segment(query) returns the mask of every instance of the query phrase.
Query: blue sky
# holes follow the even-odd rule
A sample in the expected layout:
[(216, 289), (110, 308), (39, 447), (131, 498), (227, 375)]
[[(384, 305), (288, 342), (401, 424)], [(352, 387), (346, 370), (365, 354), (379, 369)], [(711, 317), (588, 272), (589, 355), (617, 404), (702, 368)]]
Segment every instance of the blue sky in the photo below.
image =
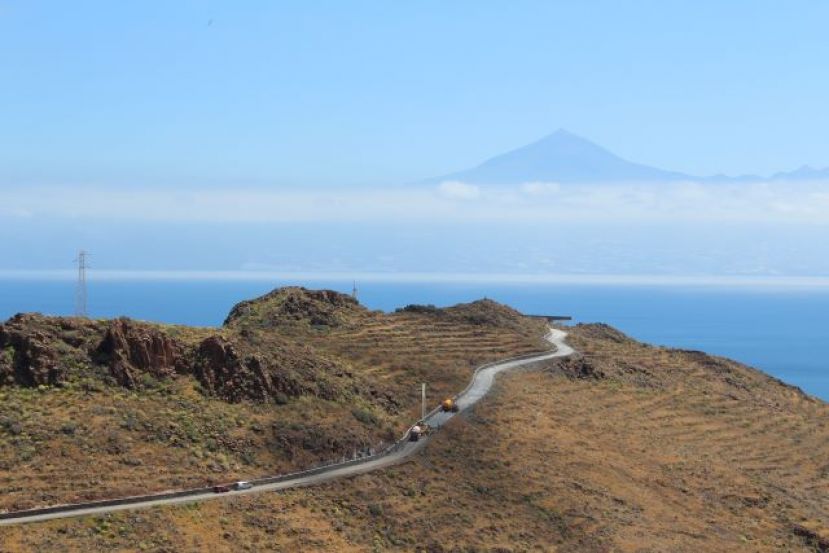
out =
[(0, 1), (0, 184), (106, 185), (336, 185), (398, 183), (461, 169), (563, 127), (588, 137), (627, 158), (693, 174), (771, 172), (803, 165), (829, 166), (829, 75), (827, 71), (829, 3), (815, 0), (751, 1), (384, 2)]
[(564, 127), (632, 160), (695, 175), (777, 172), (804, 165), (829, 166), (827, 1), (699, 1), (327, 2), (95, 1), (49, 2), (0, 0), (0, 225), (14, 240), (5, 240), (0, 271), (66, 270), (80, 248), (93, 252), (95, 270), (475, 273), (829, 276), (829, 182), (663, 183), (582, 187), (532, 181), (494, 190), (461, 181), (414, 187), (405, 183), (460, 170)]

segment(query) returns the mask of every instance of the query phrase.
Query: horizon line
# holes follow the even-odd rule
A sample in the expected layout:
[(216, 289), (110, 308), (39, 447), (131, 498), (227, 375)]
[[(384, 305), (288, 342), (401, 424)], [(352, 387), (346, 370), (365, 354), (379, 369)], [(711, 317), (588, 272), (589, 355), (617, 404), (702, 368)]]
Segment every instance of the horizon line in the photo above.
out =
[[(535, 273), (472, 273), (349, 271), (324, 272), (312, 271), (195, 270), (96, 270), (87, 272), (87, 280), (102, 282), (135, 281), (216, 281), (236, 282), (295, 281), (324, 282), (347, 281), (389, 283), (524, 284), (556, 284), (604, 286), (609, 285), (648, 286), (686, 286), (729, 287), (739, 286), (769, 288), (829, 288), (829, 276), (785, 275), (701, 275), (661, 274)], [(0, 270), (0, 280), (73, 281), (77, 280), (77, 270)]]

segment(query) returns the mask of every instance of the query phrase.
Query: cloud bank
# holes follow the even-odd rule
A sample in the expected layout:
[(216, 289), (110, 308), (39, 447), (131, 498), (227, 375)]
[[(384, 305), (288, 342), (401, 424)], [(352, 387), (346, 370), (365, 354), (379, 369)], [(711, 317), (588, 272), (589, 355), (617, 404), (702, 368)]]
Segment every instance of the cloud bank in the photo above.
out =
[(95, 186), (54, 187), (47, 186), (3, 187), (0, 218), (11, 221), (23, 218), (84, 218), (147, 221), (191, 222), (394, 221), (585, 221), (648, 221), (659, 222), (684, 221), (829, 223), (829, 182), (692, 183), (580, 185), (545, 182), (531, 182), (510, 186), (485, 186), (457, 181), (447, 181), (435, 186), (307, 189), (263, 188), (128, 188), (120, 189)]

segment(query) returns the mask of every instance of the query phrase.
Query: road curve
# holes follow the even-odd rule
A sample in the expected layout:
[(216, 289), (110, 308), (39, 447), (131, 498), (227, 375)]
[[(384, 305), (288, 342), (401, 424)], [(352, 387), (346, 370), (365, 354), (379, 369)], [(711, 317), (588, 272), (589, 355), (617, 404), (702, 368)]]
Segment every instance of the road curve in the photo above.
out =
[[(369, 472), (398, 464), (425, 447), (428, 442), (428, 437), (416, 442), (403, 441), (383, 453), (346, 465), (336, 465), (308, 474), (298, 473), (293, 477), (288, 477), (277, 482), (256, 484), (250, 489), (217, 494), (201, 489), (175, 497), (157, 498), (138, 497), (133, 500), (125, 498), (123, 503), (115, 505), (97, 505), (93, 502), (68, 506), (56, 512), (38, 513), (34, 510), (0, 514), (0, 526), (35, 522), (55, 519), (108, 513), (118, 511), (194, 502), (240, 495), (265, 492), (312, 485)], [(476, 371), (469, 386), (455, 398), (461, 412), (475, 404), (491, 389), (496, 375), (507, 370), (542, 361), (571, 355), (575, 351), (564, 342), (567, 333), (557, 329), (551, 329), (546, 339), (555, 347), (548, 352), (506, 360), (483, 366)], [(458, 413), (434, 410), (425, 419), (430, 426), (439, 428)]]

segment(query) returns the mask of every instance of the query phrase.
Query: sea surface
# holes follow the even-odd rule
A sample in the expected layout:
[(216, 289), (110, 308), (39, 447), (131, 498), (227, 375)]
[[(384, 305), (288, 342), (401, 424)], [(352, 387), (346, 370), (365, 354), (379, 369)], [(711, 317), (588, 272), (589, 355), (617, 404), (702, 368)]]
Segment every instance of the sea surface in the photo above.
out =
[[(644, 342), (698, 350), (729, 357), (756, 367), (829, 402), (829, 288), (762, 288), (661, 285), (490, 284), (369, 282), (360, 285), (359, 298), (369, 308), (389, 311), (411, 303), (444, 306), (486, 297), (505, 303), (529, 314), (571, 315), (575, 322), (605, 322)], [(351, 293), (352, 282), (328, 282), (246, 281), (114, 280), (88, 283), (88, 312), (94, 318), (124, 315), (137, 319), (202, 326), (220, 325), (231, 307), (238, 301), (255, 297), (281, 285), (298, 284), (314, 288), (324, 287)], [(59, 280), (24, 280), (0, 279), (0, 320), (19, 312), (35, 311), (66, 316), (74, 312), (74, 282)]]

